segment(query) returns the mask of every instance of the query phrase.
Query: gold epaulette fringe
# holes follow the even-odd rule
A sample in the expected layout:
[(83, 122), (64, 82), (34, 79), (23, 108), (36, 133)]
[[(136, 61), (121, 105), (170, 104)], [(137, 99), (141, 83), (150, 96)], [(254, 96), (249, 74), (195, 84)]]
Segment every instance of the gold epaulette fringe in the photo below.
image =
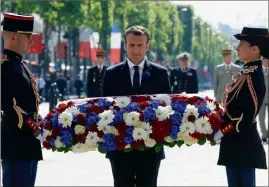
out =
[(25, 113), (19, 106), (17, 106), (16, 100), (17, 99), (13, 98), (13, 107), (16, 112), (18, 116), (18, 126), (21, 130), (23, 123), (23, 118), (22, 114)]

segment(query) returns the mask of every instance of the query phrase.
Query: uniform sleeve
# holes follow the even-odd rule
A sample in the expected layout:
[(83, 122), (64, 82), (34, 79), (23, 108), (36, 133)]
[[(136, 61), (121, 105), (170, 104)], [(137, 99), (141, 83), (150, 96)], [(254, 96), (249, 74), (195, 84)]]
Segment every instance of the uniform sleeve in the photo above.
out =
[(194, 93), (198, 93), (198, 79), (196, 70), (194, 70), (193, 74), (194, 72)]
[(174, 87), (173, 85), (174, 81), (174, 72), (175, 71), (171, 70), (170, 77), (169, 81), (170, 81), (171, 92), (173, 93)]
[(88, 70), (87, 83), (87, 93), (88, 97), (91, 97), (91, 94), (92, 82), (91, 69)]
[(214, 95), (216, 98), (218, 87), (219, 82), (218, 77), (218, 69), (219, 68), (215, 67), (214, 74), (213, 84), (214, 90)]

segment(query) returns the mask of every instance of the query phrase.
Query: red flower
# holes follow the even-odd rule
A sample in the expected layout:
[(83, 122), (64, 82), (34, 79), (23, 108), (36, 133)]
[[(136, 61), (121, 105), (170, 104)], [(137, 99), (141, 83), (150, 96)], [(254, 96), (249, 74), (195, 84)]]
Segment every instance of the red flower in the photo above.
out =
[(52, 136), (55, 137), (59, 136), (60, 134), (61, 129), (59, 128), (53, 128), (52, 131)]
[(46, 122), (44, 126), (45, 129), (50, 130), (52, 127), (50, 123), (51, 122)]
[(79, 134), (75, 136), (77, 142), (80, 143), (85, 143), (86, 138), (83, 134)]
[(162, 107), (165, 107), (166, 105), (165, 101), (162, 101), (161, 104)]
[(85, 126), (86, 122), (85, 121), (85, 116), (84, 115), (80, 113), (80, 114), (77, 115), (78, 122), (82, 125)]
[(150, 96), (131, 96), (131, 101), (134, 102), (138, 103), (143, 102), (150, 100)]
[(113, 109), (118, 111), (119, 109), (120, 111), (120, 107), (115, 105), (114, 104)]
[(206, 95), (205, 100), (206, 100), (210, 102), (214, 102), (214, 100), (210, 98), (207, 96)]
[(43, 145), (46, 149), (49, 149), (51, 147), (49, 142), (45, 141), (44, 140)]
[(212, 113), (208, 115), (209, 121), (213, 130), (217, 131), (218, 130), (221, 128), (222, 122), (221, 118), (219, 117), (220, 116), (214, 113)]
[(46, 139), (47, 142), (50, 142), (52, 138), (52, 136), (47, 136)]
[(64, 103), (62, 103), (60, 104), (59, 105), (57, 109), (56, 108), (57, 112), (62, 113), (67, 107), (68, 106)]
[(140, 113), (139, 120), (142, 121), (144, 120), (144, 115), (142, 111), (138, 112)]
[(104, 132), (102, 131), (97, 131), (97, 135), (100, 139), (101, 138), (104, 136)]
[(98, 114), (102, 112), (101, 108), (96, 105), (92, 105), (92, 106), (88, 108), (88, 114), (92, 114), (90, 113), (95, 112)]
[(200, 140), (200, 139), (205, 135), (197, 132), (194, 133), (190, 134), (190, 136), (196, 139)]
[(159, 121), (155, 120), (151, 122), (152, 128), (153, 126), (152, 131), (154, 132), (150, 134), (150, 138), (151, 138), (155, 139), (157, 143), (163, 143), (164, 141), (164, 137), (168, 136), (170, 131), (171, 125), (171, 121), (167, 120), (163, 121)]
[(189, 120), (187, 121), (194, 122), (195, 122), (196, 118), (194, 115), (189, 115), (187, 119)]
[(213, 140), (213, 136), (210, 134), (211, 135), (207, 135), (207, 140), (209, 141)]
[(67, 108), (70, 107), (75, 106), (74, 102), (73, 101), (69, 101), (67, 104)]
[(115, 136), (115, 142), (117, 150), (121, 150), (125, 149), (126, 144), (127, 145), (124, 141), (124, 136), (120, 135), (119, 136)]
[(150, 105), (149, 104), (147, 101), (143, 101), (139, 103), (139, 108), (143, 110)]
[(98, 130), (97, 125), (92, 125), (90, 126), (89, 126), (87, 130), (91, 132), (97, 132)]
[(131, 148), (137, 148), (142, 146), (146, 146), (145, 145), (143, 140), (136, 140), (138, 141), (133, 141), (135, 142), (131, 143)]
[(119, 136), (118, 134), (119, 137), (124, 139), (124, 138), (126, 134), (126, 126), (125, 122), (121, 122), (119, 123), (114, 127), (118, 130)]

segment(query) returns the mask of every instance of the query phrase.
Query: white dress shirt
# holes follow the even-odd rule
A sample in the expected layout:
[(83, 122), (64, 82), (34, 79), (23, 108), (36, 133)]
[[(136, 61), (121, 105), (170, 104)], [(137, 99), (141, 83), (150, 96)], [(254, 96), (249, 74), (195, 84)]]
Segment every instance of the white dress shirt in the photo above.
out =
[[(134, 67), (132, 67), (137, 65), (133, 64), (127, 57), (127, 61), (129, 68), (130, 75), (132, 86), (133, 84), (133, 78), (135, 71)], [(142, 75), (145, 62), (145, 58), (138, 66), (139, 66), (140, 83), (141, 86)]]

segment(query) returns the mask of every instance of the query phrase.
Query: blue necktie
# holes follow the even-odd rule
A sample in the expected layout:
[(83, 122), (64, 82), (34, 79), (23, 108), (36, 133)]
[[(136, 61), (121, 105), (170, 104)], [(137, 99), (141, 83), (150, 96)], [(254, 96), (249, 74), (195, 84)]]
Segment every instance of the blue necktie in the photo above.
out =
[(134, 70), (135, 70), (133, 78), (133, 87), (134, 89), (138, 89), (140, 86), (140, 79), (139, 70), (139, 66), (133, 66)]

